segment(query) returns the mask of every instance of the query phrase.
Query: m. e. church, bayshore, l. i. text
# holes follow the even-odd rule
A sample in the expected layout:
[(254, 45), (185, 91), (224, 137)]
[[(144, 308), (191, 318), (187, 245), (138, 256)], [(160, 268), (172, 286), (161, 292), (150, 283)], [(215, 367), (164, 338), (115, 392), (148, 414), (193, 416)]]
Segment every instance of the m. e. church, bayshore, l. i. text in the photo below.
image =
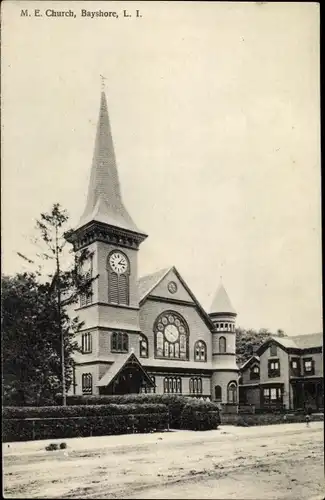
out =
[(131, 11), (124, 9), (119, 12), (115, 11), (109, 11), (99, 10), (93, 11), (82, 9), (77, 13), (71, 9), (67, 10), (63, 10), (47, 9), (45, 11), (41, 11), (41, 9), (35, 9), (31, 12), (27, 9), (21, 9), (20, 16), (23, 17), (38, 17), (57, 18), (68, 17), (75, 18), (80, 17), (93, 19), (98, 17), (113, 18), (117, 19), (122, 18), (130, 18), (134, 17), (138, 18), (143, 17), (138, 8), (133, 11)]

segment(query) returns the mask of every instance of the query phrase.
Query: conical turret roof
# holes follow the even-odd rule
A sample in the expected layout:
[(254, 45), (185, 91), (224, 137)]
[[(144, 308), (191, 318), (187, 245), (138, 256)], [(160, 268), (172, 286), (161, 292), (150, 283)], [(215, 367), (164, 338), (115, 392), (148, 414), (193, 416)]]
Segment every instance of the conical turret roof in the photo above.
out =
[(142, 233), (137, 227), (123, 204), (113, 143), (108, 113), (105, 92), (101, 92), (99, 117), (98, 122), (88, 191), (88, 195), (85, 209), (76, 229), (80, 228), (93, 220), (135, 232)]
[(218, 289), (212, 302), (212, 304), (210, 310), (210, 315), (213, 314), (217, 314), (226, 313), (236, 314), (236, 312), (233, 306), (232, 305), (228, 295), (225, 289), (223, 284), (221, 282)]

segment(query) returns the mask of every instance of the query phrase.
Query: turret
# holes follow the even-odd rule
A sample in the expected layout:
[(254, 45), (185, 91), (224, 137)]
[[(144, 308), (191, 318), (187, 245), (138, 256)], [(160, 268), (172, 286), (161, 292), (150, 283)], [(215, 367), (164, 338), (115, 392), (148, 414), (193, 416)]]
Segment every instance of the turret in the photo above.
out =
[(212, 303), (209, 315), (214, 325), (212, 344), (212, 360), (215, 371), (212, 376), (212, 399), (222, 404), (222, 409), (237, 412), (238, 405), (238, 367), (236, 361), (236, 339), (235, 324), (237, 313), (232, 305), (224, 286), (220, 284)]

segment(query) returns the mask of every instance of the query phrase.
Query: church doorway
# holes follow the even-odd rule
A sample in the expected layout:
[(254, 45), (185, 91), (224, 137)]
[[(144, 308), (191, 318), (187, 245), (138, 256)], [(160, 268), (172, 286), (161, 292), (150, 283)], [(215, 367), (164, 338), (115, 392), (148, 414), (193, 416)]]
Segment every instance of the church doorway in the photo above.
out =
[(100, 395), (113, 395), (136, 394), (143, 392), (143, 387), (150, 387), (154, 384), (135, 357), (131, 359), (129, 359), (117, 375), (108, 385), (100, 388)]

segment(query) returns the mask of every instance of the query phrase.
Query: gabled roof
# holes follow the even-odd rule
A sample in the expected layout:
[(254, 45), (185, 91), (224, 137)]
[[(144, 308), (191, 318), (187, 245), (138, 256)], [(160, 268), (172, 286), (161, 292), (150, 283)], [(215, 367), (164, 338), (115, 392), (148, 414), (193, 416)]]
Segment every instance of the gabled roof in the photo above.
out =
[(219, 314), (226, 313), (236, 314), (236, 312), (222, 283), (221, 283), (216, 293), (211, 305), (210, 312), (211, 315), (215, 314)]
[(239, 367), (240, 371), (242, 371), (249, 367), (248, 366), (254, 362), (260, 363), (260, 359), (259, 356), (255, 356), (255, 355), (253, 356), (247, 360), (244, 364)]
[(284, 350), (288, 350), (293, 349), (297, 350), (309, 349), (317, 347), (322, 347), (323, 343), (323, 333), (317, 333), (315, 334), (308, 334), (292, 336), (285, 337), (275, 336), (271, 336), (258, 348), (256, 352), (260, 354), (264, 351), (271, 342), (276, 342), (279, 346), (284, 348)]
[(180, 282), (191, 298), (193, 302), (200, 314), (203, 319), (209, 328), (214, 328), (214, 325), (211, 319), (199, 302), (190, 289), (175, 267), (167, 268), (157, 272), (152, 275), (145, 276), (138, 281), (138, 284), (141, 290), (141, 294), (139, 291), (140, 299), (140, 304), (141, 306), (150, 294), (159, 284), (170, 271), (174, 272), (174, 273)]
[(122, 370), (127, 363), (132, 362), (137, 364), (141, 369), (147, 380), (150, 385), (154, 385), (151, 379), (137, 358), (134, 353), (128, 353), (123, 355), (123, 354), (119, 355), (118, 360), (111, 365), (97, 384), (98, 387), (102, 387), (107, 386), (113, 382)]
[(138, 286), (139, 300), (142, 301), (145, 297), (149, 295), (150, 293), (162, 280), (172, 268), (170, 266), (169, 268), (165, 268), (148, 275), (142, 276), (138, 281)]

